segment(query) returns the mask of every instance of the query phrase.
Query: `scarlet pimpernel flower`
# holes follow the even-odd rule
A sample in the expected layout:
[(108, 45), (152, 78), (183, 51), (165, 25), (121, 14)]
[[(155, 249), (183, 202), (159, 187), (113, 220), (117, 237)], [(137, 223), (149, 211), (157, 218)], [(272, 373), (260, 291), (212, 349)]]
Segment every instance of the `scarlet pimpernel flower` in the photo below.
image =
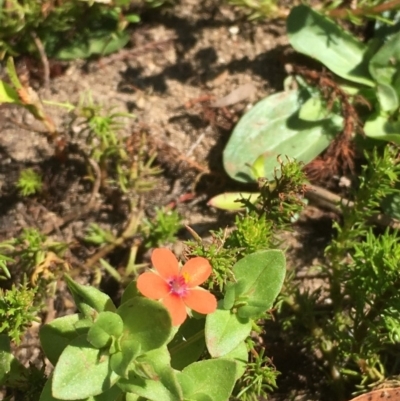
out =
[(175, 255), (169, 250), (165, 248), (158, 248), (153, 251), (151, 258), (155, 271), (146, 272), (140, 275), (137, 281), (137, 288), (144, 296), (153, 299), (160, 300), (170, 313), (172, 320), (172, 324), (175, 326), (182, 324), (185, 320), (187, 316), (187, 307), (201, 314), (209, 314), (215, 311), (217, 306), (217, 300), (211, 293), (199, 286), (210, 276), (212, 269), (210, 264), (207, 259), (200, 257), (191, 258), (181, 269)]

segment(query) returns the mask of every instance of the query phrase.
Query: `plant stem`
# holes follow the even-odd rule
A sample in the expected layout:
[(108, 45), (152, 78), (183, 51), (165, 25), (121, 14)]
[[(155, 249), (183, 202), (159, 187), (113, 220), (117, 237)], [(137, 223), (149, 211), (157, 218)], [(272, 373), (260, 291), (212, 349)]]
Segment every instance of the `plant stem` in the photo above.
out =
[(400, 6), (400, 0), (394, 0), (372, 7), (366, 7), (358, 8), (353, 10), (348, 8), (339, 8), (332, 10), (328, 13), (329, 16), (335, 18), (346, 18), (350, 15), (357, 16), (362, 16), (381, 13), (385, 11), (394, 9)]

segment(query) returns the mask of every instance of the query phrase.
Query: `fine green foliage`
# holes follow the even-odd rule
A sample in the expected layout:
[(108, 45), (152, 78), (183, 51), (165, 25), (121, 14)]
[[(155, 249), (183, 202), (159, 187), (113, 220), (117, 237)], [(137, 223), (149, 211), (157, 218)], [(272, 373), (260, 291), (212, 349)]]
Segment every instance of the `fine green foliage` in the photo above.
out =
[(88, 242), (96, 245), (100, 245), (109, 244), (114, 242), (116, 238), (115, 237), (110, 231), (102, 229), (98, 224), (93, 223), (87, 228), (87, 233), (84, 239)]
[(43, 185), (41, 176), (32, 169), (27, 169), (22, 171), (18, 180), (17, 185), (20, 191), (23, 196), (27, 196), (32, 195), (38, 193), (42, 190)]
[(36, 320), (36, 315), (39, 309), (35, 304), (36, 289), (30, 288), (27, 283), (17, 287), (15, 285), (9, 290), (0, 290), (0, 334), (5, 334), (16, 343), (19, 344), (23, 335), (32, 322)]
[(181, 219), (177, 211), (166, 208), (155, 208), (155, 215), (152, 219), (145, 218), (142, 223), (143, 225), (142, 230), (145, 238), (144, 241), (144, 245), (148, 248), (156, 247), (162, 245), (175, 242), (177, 233), (182, 227)]
[[(145, 155), (146, 143), (145, 136), (139, 134), (138, 138), (133, 138), (134, 148), (129, 142), (130, 138), (124, 138), (123, 132), (126, 128), (126, 120), (134, 118), (132, 114), (121, 112), (115, 112), (112, 107), (108, 108), (94, 102), (90, 94), (81, 98), (79, 104), (75, 106), (70, 104), (59, 105), (70, 108), (72, 119), (70, 125), (71, 136), (75, 136), (86, 142), (88, 146), (87, 153), (87, 158), (97, 162), (101, 172), (101, 186), (118, 188), (121, 192), (136, 195), (153, 189), (155, 184), (154, 177), (161, 172), (160, 168), (154, 166), (155, 154)], [(76, 122), (81, 128), (77, 133), (73, 135), (73, 127)]]
[[(325, 287), (307, 291), (289, 285), (285, 292), (282, 313), (284, 329), (297, 337), (309, 347), (309, 352), (319, 350), (333, 389), (337, 392), (337, 396), (341, 397), (344, 393), (346, 381), (351, 380), (362, 386), (376, 384), (393, 374), (391, 358), (398, 359), (397, 347), (400, 330), (400, 304), (397, 288), (400, 278), (398, 267), (400, 248), (398, 233), (388, 229), (380, 233), (370, 227), (368, 223), (384, 198), (399, 191), (394, 185), (399, 181), (400, 168), (397, 157), (397, 149), (387, 147), (382, 155), (375, 151), (370, 155), (366, 155), (368, 163), (363, 167), (359, 188), (354, 194), (354, 207), (343, 206), (343, 224), (334, 224), (338, 235), (325, 250), (326, 264), (321, 267), (321, 274), (324, 279)], [(320, 308), (321, 304), (330, 305), (330, 308)]]
[(238, 400), (249, 401), (255, 401), (265, 394), (274, 390), (277, 386), (276, 381), (279, 374), (274, 367), (270, 358), (264, 355), (265, 351), (261, 349), (261, 353), (253, 352), (250, 356), (251, 359), (247, 365), (246, 370), (244, 374), (237, 385), (240, 390), (236, 396)]

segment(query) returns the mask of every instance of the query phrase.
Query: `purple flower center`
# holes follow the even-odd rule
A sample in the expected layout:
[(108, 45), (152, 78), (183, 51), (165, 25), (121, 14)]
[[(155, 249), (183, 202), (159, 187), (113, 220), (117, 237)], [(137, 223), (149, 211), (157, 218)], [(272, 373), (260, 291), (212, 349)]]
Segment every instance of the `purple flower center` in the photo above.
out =
[(188, 292), (188, 288), (187, 283), (184, 277), (182, 276), (176, 276), (171, 278), (167, 281), (167, 282), (169, 286), (170, 292), (171, 293), (180, 297), (184, 297)]

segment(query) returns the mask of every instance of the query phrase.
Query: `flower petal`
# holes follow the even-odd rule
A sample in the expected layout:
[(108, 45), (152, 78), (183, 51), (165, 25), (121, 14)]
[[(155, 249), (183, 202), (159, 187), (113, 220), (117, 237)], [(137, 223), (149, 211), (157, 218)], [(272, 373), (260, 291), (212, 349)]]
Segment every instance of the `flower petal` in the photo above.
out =
[(137, 288), (141, 294), (142, 294), (146, 297), (153, 299), (159, 299), (163, 298), (168, 295), (169, 291), (169, 287), (165, 280), (161, 277), (155, 273), (151, 272), (145, 272), (138, 277), (137, 282)]
[(167, 280), (172, 277), (179, 275), (179, 266), (178, 261), (174, 254), (168, 249), (164, 248), (157, 248), (152, 252), (151, 259), (154, 266), (157, 271), (163, 278)]
[(182, 299), (178, 296), (174, 294), (169, 294), (161, 301), (168, 310), (171, 316), (172, 320), (172, 325), (175, 326), (181, 325), (185, 320), (187, 316), (187, 313), (185, 305)]
[(190, 289), (188, 293), (184, 298), (185, 304), (191, 309), (199, 313), (204, 314), (208, 314), (212, 313), (216, 310), (217, 306), (217, 301), (214, 295), (209, 292), (205, 290), (200, 288)]
[(181, 270), (181, 274), (185, 277), (185, 273), (190, 277), (187, 283), (188, 287), (195, 287), (203, 283), (210, 275), (212, 271), (211, 265), (207, 259), (200, 257), (196, 257), (187, 261)]

